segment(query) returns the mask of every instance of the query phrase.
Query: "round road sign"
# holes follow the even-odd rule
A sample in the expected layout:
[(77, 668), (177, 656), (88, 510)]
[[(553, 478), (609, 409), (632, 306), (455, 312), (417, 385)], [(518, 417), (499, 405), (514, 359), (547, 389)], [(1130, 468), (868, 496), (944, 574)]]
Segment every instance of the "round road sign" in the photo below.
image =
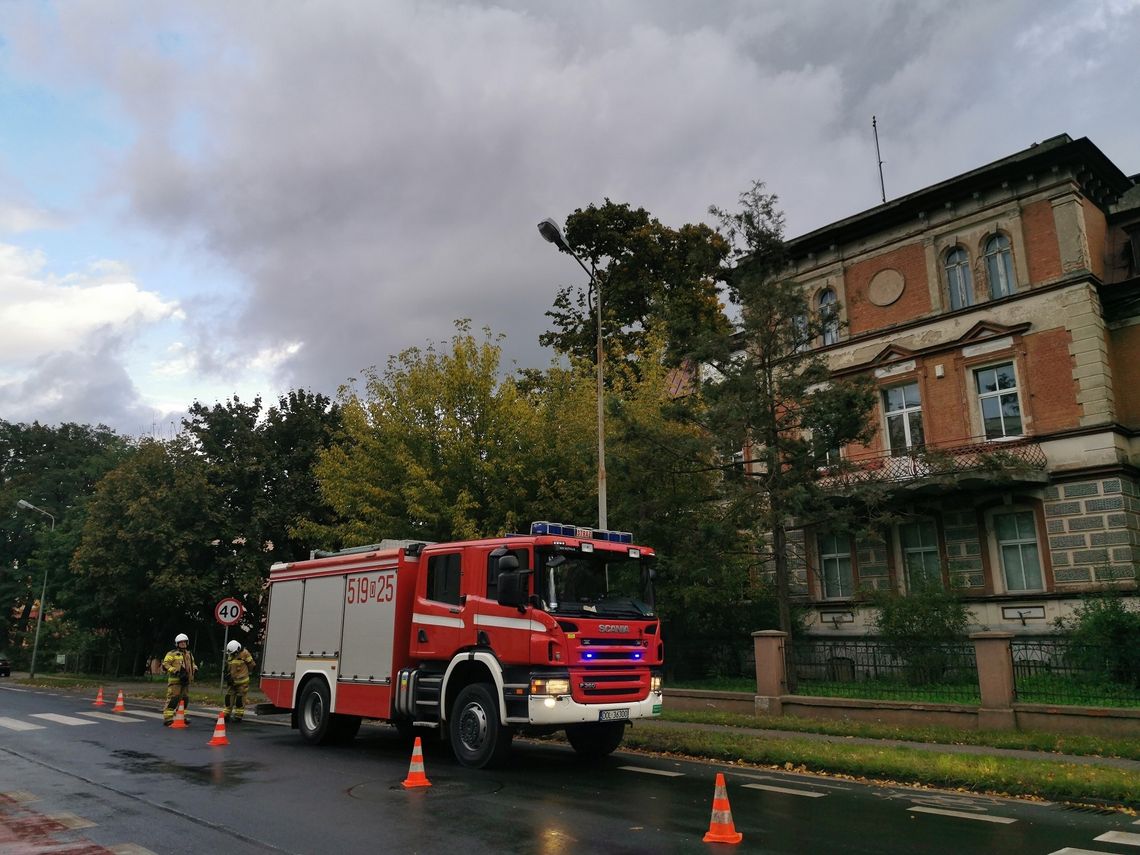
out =
[(232, 626), (238, 623), (244, 613), (244, 609), (240, 602), (234, 598), (224, 598), (215, 606), (215, 617), (218, 623), (227, 626)]

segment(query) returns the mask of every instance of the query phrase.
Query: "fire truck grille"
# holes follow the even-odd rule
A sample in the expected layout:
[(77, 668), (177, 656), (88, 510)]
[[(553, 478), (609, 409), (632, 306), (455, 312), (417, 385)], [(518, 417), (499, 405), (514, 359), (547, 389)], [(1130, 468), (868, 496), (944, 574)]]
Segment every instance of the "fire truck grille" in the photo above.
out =
[(575, 671), (571, 673), (572, 695), (576, 700), (592, 702), (609, 702), (641, 700), (648, 695), (648, 672), (611, 672)]

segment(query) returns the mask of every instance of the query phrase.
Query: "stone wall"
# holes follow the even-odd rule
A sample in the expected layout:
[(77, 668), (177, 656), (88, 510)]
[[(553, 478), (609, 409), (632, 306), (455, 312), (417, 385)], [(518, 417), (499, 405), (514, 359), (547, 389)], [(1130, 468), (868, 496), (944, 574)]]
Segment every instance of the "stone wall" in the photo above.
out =
[(1132, 479), (1120, 475), (1107, 478), (1076, 481), (1049, 487), (1046, 492), (1045, 511), (1049, 546), (1056, 588), (1060, 591), (1078, 589), (1091, 583), (1134, 581), (1137, 577), (1137, 563), (1140, 559), (1140, 490)]

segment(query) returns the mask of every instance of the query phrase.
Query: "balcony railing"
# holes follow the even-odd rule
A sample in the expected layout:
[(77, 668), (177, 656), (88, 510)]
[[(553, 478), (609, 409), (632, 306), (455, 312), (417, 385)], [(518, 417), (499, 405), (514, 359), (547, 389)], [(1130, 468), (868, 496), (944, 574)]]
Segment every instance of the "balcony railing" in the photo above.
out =
[(1043, 481), (1048, 459), (1038, 443), (1028, 439), (1002, 441), (932, 444), (912, 448), (904, 455), (889, 451), (850, 459), (841, 467), (822, 471), (819, 483), (824, 489), (840, 490), (862, 484), (883, 483), (905, 484), (928, 479), (944, 480), (971, 474), (994, 479)]

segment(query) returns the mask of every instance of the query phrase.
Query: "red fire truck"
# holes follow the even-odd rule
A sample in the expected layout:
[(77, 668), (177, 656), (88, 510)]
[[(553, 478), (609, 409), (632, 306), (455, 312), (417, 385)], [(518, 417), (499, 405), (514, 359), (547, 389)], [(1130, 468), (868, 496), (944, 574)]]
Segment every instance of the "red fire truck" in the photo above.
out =
[(504, 760), (515, 732), (539, 734), (564, 729), (571, 746), (581, 754), (602, 756), (616, 749), (629, 722), (661, 715), (663, 649), (652, 589), (654, 550), (633, 544), (628, 533), (538, 521), (529, 534), (453, 543), (388, 542), (331, 553), (315, 553), (310, 560), (273, 565), (270, 575), (270, 597), (260, 686), (275, 707), (292, 711), (292, 723), (310, 743), (352, 740), (364, 718), (388, 721), (407, 734), (430, 728), (447, 740), (462, 765), (479, 768)]

